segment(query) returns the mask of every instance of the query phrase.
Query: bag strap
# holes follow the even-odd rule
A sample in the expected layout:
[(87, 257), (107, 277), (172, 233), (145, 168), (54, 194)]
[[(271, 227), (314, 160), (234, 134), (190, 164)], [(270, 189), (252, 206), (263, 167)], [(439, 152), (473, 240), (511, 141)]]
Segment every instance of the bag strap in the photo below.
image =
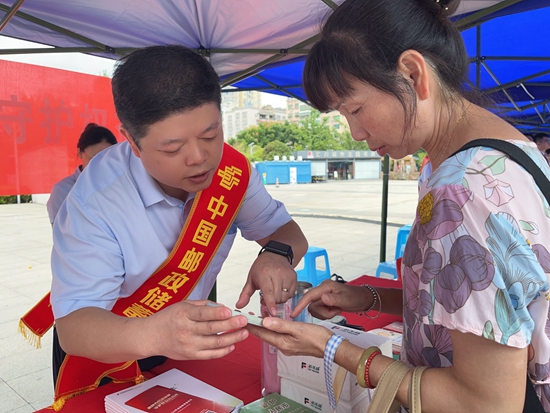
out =
[(336, 411), (336, 409), (342, 391), (346, 376), (347, 372), (348, 371), (344, 368), (340, 366), (339, 365), (333, 381), (333, 386), (335, 403), (335, 407), (334, 411)]
[(401, 405), (395, 398), (400, 385), (407, 372), (410, 370), (406, 364), (400, 361), (394, 361), (385, 369), (374, 392), (373, 398), (369, 407), (366, 413), (396, 413)]
[[(494, 139), (478, 139), (469, 142), (452, 155), (454, 155), (468, 149), (481, 146), (494, 148), (506, 154), (512, 160), (524, 168), (533, 178), (536, 183), (550, 205), (550, 182), (537, 164), (522, 150), (515, 145), (506, 141)], [(527, 373), (526, 394), (523, 411), (525, 413), (544, 413), (545, 411), (535, 390), (533, 383)]]
[(410, 380), (408, 396), (409, 398), (409, 407), (411, 413), (421, 413), (421, 396), (420, 391), (421, 377), (423, 373), (428, 367), (426, 366), (419, 366), (414, 369), (411, 380)]
[(478, 147), (482, 146), (496, 149), (504, 153), (509, 156), (509, 158), (524, 168), (534, 178), (535, 182), (549, 203), (550, 205), (550, 182), (546, 176), (535, 162), (522, 150), (512, 143), (503, 140), (491, 139), (478, 139), (469, 142), (462, 147), (451, 156), (453, 156), (463, 151), (474, 147)]

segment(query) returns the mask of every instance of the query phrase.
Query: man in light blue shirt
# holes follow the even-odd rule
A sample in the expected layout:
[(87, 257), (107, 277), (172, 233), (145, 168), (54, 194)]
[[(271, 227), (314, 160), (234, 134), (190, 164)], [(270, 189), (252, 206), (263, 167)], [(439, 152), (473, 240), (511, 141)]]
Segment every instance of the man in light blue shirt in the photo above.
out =
[(49, 198), (46, 205), (51, 224), (53, 225), (54, 220), (63, 202), (76, 182), (82, 171), (88, 164), (92, 158), (104, 149), (116, 144), (116, 138), (110, 130), (94, 123), (89, 123), (81, 134), (77, 143), (78, 155), (82, 162), (76, 169), (74, 173), (64, 178), (53, 185)]
[(79, 165), (71, 175), (67, 176), (59, 181), (53, 185), (46, 205), (49, 218), (52, 225), (57, 214), (63, 202), (72, 188), (76, 182), (81, 173), (82, 169), (82, 165)]
[[(220, 107), (221, 97), (218, 75), (202, 56), (182, 46), (155, 46), (135, 51), (120, 61), (113, 77), (113, 92), (117, 113), (122, 123), (121, 131), (127, 140), (98, 154), (83, 172), (59, 212), (54, 224), (54, 246), (52, 256), (53, 279), (51, 301), (61, 345), (67, 353), (107, 363), (115, 363), (160, 355), (175, 359), (207, 359), (221, 357), (232, 351), (236, 343), (247, 338), (246, 316), (232, 316), (230, 308), (205, 306), (205, 301), (228, 254), (238, 229), (246, 239), (254, 240), (262, 246), (273, 240), (293, 248), (295, 266), (307, 250), (307, 241), (282, 204), (272, 199), (263, 186), (257, 172), (253, 168), (244, 201), (231, 227), (202, 278), (186, 300), (169, 306), (146, 318), (129, 318), (118, 316), (110, 311), (118, 298), (130, 296), (157, 268), (170, 253), (188, 216), (195, 194), (208, 187), (221, 159), (224, 145)], [(291, 298), (296, 286), (296, 274), (288, 257), (268, 250), (259, 255), (251, 267), (248, 278), (236, 306), (243, 308), (256, 290), (260, 290), (271, 313), (276, 316), (275, 304)]]

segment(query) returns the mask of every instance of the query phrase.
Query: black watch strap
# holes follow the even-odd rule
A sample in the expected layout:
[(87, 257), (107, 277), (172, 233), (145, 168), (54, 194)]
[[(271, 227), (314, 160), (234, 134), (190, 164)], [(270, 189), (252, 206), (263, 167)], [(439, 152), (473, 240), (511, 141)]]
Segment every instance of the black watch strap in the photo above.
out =
[(263, 246), (258, 254), (259, 255), (266, 251), (269, 252), (284, 256), (286, 256), (292, 266), (294, 256), (292, 248), (290, 245), (279, 242), (277, 241), (271, 240)]

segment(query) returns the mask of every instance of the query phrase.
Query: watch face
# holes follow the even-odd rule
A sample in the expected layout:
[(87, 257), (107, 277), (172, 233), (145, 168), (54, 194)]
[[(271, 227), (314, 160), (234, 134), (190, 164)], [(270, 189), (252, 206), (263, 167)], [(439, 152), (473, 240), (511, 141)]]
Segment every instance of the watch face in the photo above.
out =
[(292, 251), (291, 247), (289, 245), (285, 244), (275, 241), (271, 240), (273, 241), (269, 241), (266, 245), (266, 247), (270, 247), (268, 248), (279, 251), (282, 253), (287, 254)]
[(266, 251), (274, 253), (279, 255), (286, 256), (291, 264), (293, 260), (293, 252), (291, 246), (277, 241), (271, 240), (261, 249), (260, 253)]

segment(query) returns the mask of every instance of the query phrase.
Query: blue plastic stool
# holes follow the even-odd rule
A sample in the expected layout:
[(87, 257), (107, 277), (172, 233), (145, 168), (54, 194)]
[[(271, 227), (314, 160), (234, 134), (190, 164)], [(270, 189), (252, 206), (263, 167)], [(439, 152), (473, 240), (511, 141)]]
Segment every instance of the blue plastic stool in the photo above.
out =
[(394, 261), (382, 262), (380, 263), (377, 268), (376, 273), (376, 277), (383, 278), (391, 278), (395, 280), (399, 279), (398, 278), (396, 264), (396, 260), (392, 260)]
[(402, 257), (404, 252), (405, 245), (410, 233), (412, 224), (407, 224), (400, 228), (397, 233), (395, 253), (395, 259)]
[[(329, 261), (327, 251), (323, 248), (310, 246), (303, 258), (304, 265), (303, 269), (297, 270), (297, 277), (298, 281), (303, 281), (311, 283), (314, 287), (318, 285), (323, 281), (330, 278), (331, 275)], [(323, 260), (324, 258), (324, 269), (319, 265), (317, 265), (319, 260), (321, 265)]]

